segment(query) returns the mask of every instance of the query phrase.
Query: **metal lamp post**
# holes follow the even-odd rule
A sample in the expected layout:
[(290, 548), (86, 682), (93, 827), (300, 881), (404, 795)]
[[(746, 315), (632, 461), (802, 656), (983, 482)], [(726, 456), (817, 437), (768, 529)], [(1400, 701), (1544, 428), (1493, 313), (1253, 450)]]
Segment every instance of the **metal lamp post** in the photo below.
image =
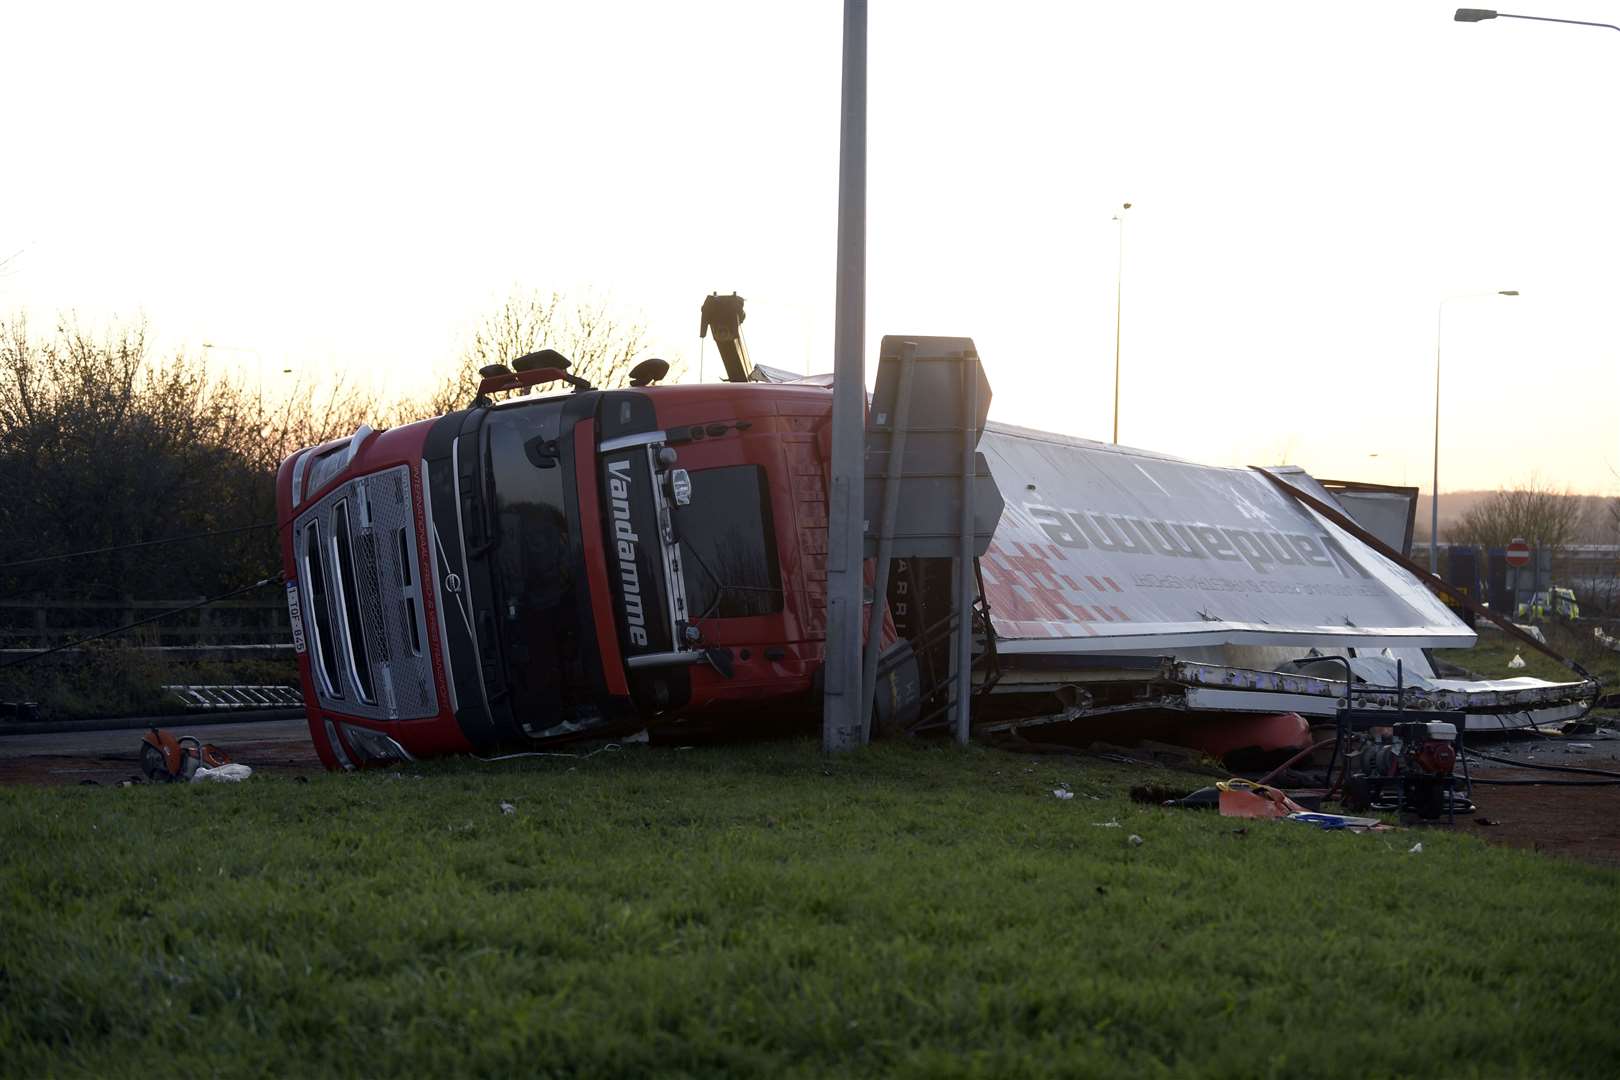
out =
[(1118, 224), (1118, 248), (1116, 274), (1116, 333), (1112, 441), (1116, 446), (1119, 441), (1119, 412), (1121, 367), (1120, 358), (1122, 295), (1123, 245), (1126, 212), (1131, 208), (1132, 203), (1126, 201), (1112, 219)]
[(823, 690), (823, 749), (829, 751), (849, 750), (861, 745), (864, 729), (861, 707), (862, 671), (861, 613), (863, 600), (865, 375), (864, 359), (867, 31), (867, 0), (845, 0), (844, 15), (835, 334), (827, 572), (827, 611)]
[(1454, 21), (1458, 22), (1475, 23), (1500, 18), (1557, 23), (1607, 28), (1620, 31), (1620, 25), (1569, 19), (1512, 14), (1485, 9), (1458, 8), (1455, 13)]
[(1437, 307), (1435, 386), (1433, 473), (1431, 489), (1431, 533), (1429, 547), (1429, 558), (1431, 574), (1438, 576), (1438, 552), (1439, 544), (1438, 521), (1438, 466), (1439, 450), (1441, 367), (1443, 316), (1445, 304), (1453, 300), (1497, 295), (1511, 297), (1520, 296), (1519, 290), (1498, 290), (1492, 293), (1472, 293), (1442, 298)]

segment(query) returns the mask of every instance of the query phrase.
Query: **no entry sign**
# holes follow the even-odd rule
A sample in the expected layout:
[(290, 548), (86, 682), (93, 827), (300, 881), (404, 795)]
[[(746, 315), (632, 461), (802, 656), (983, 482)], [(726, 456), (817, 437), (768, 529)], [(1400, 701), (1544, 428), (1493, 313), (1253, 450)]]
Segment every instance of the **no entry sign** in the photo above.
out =
[(1514, 538), (1505, 549), (1505, 560), (1508, 565), (1514, 567), (1521, 567), (1526, 565), (1530, 562), (1531, 548), (1523, 538)]

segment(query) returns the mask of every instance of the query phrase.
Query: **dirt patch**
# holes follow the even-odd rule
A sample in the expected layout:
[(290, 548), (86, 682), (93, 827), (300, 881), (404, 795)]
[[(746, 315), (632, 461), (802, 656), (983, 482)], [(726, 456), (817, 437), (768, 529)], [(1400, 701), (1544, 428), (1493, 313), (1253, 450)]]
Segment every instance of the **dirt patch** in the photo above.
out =
[[(1620, 786), (1598, 787), (1557, 786), (1545, 783), (1532, 786), (1477, 785), (1473, 791), (1477, 810), (1465, 826), (1461, 821), (1457, 827), (1490, 842), (1553, 854), (1563, 855), (1611, 866), (1620, 866)], [(1515, 740), (1481, 744), (1480, 749), (1495, 756), (1548, 765), (1571, 766), (1620, 772), (1620, 738), (1600, 735), (1568, 737), (1556, 740)], [(1512, 767), (1480, 762), (1473, 771), (1479, 778), (1523, 780), (1597, 780), (1602, 778)]]

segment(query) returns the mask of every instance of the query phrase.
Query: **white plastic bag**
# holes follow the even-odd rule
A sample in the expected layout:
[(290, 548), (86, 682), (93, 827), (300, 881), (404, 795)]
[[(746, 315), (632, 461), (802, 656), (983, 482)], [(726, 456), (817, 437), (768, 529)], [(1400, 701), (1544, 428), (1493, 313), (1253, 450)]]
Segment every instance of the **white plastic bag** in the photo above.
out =
[(1512, 659), (1508, 662), (1507, 667), (1510, 669), (1522, 669), (1526, 667), (1526, 663), (1520, 654), (1516, 653)]
[(238, 782), (249, 778), (252, 774), (252, 768), (243, 764), (232, 763), (212, 768), (205, 766), (199, 766), (191, 778), (191, 782), (211, 781), (220, 782)]

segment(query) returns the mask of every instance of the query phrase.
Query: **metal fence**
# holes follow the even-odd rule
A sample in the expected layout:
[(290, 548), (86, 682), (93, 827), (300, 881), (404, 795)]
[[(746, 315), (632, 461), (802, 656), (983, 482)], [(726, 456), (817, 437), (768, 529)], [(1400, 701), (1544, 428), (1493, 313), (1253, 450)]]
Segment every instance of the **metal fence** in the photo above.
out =
[[(194, 599), (64, 601), (58, 600), (0, 601), (0, 648), (48, 648), (117, 628), (198, 601)], [(190, 646), (283, 645), (291, 639), (287, 608), (281, 597), (216, 603), (134, 629), (116, 639), (127, 644), (146, 646)]]

